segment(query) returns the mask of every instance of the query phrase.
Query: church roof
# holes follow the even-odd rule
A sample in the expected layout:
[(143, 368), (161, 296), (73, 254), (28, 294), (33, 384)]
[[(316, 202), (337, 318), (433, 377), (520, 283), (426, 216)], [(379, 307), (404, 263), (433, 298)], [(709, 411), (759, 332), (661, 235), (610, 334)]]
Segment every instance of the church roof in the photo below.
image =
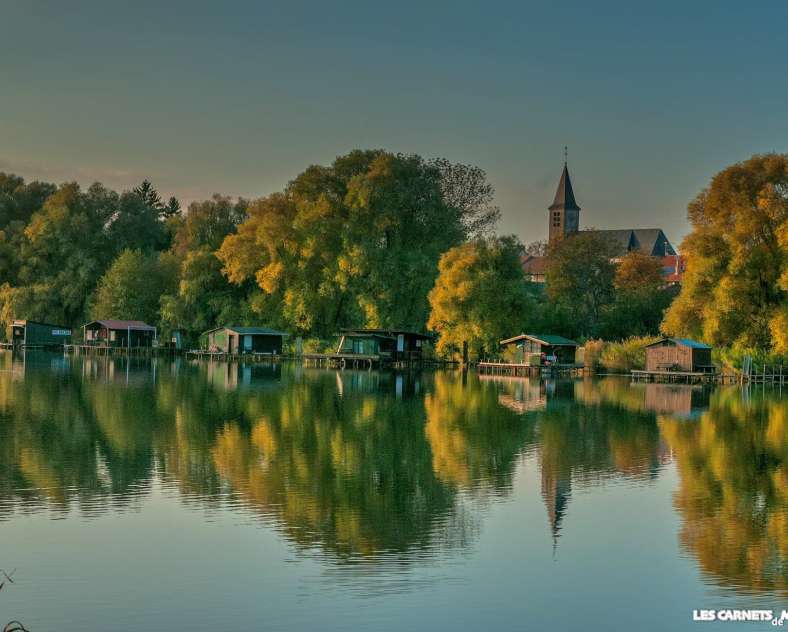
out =
[(650, 229), (628, 229), (594, 230), (588, 231), (610, 240), (617, 251), (617, 256), (622, 256), (630, 251), (637, 250), (647, 255), (656, 256), (675, 255), (675, 251), (661, 229), (652, 228)]
[(565, 163), (555, 196), (553, 203), (548, 210), (574, 210), (579, 211), (580, 209), (576, 202), (573, 191), (567, 165)]

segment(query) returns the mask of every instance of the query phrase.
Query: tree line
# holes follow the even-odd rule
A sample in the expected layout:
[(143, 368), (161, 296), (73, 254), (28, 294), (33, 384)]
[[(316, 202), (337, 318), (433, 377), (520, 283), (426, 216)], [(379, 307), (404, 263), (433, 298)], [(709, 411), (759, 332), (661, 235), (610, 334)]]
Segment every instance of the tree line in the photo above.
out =
[[(0, 173), (0, 321), (21, 317), (77, 327), (91, 318), (141, 319), (166, 332), (177, 327), (196, 334), (220, 324), (260, 324), (327, 341), (342, 327), (390, 327), (432, 330), (438, 334), (437, 351), (451, 354), (466, 340), (476, 354), (495, 353), (499, 339), (525, 331), (552, 333), (583, 339), (598, 337), (613, 339), (660, 333), (690, 336), (716, 344), (786, 352), (788, 348), (788, 156), (775, 154), (757, 156), (722, 171), (688, 207), (692, 230), (680, 248), (688, 261), (683, 288), (665, 286), (659, 261), (634, 252), (618, 259), (602, 236), (587, 231), (547, 245), (536, 242), (525, 246), (514, 236), (494, 236), (499, 213), (486, 173), (478, 167), (377, 150), (354, 150), (326, 166), (312, 165), (280, 191), (253, 201), (217, 195), (182, 208), (174, 197), (165, 202), (149, 181), (121, 194), (96, 183), (84, 190), (73, 182), (57, 186)], [(525, 252), (546, 254), (546, 284), (529, 283), (523, 276), (521, 258)]]

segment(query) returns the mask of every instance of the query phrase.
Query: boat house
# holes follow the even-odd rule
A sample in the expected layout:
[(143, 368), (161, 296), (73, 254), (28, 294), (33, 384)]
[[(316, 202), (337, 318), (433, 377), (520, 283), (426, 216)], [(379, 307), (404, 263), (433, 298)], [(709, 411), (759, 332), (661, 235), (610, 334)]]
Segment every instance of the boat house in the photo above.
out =
[(712, 361), (712, 347), (693, 340), (681, 338), (664, 338), (645, 347), (646, 353), (646, 371), (652, 372), (671, 371), (698, 372), (714, 372)]
[(61, 347), (69, 341), (72, 333), (70, 328), (63, 326), (28, 320), (13, 320), (8, 329), (8, 340), (13, 346), (36, 347)]
[(203, 333), (208, 351), (231, 354), (252, 353), (275, 355), (282, 355), (284, 338), (289, 334), (271, 329), (260, 327), (248, 327), (222, 326)]
[(336, 351), (337, 355), (351, 355), (384, 357), (393, 361), (418, 361), (422, 359), (424, 344), (432, 340), (432, 336), (412, 331), (392, 329), (346, 329), (341, 332), (339, 344)]
[(532, 365), (538, 363), (543, 364), (547, 363), (561, 365), (574, 365), (578, 343), (558, 335), (530, 334), (522, 334), (501, 341), (500, 345), (504, 347), (513, 345), (521, 352), (520, 363)]
[(136, 320), (115, 320), (109, 319), (92, 321), (83, 325), (84, 340), (87, 345), (132, 348), (152, 347), (156, 338), (156, 328), (142, 321)]

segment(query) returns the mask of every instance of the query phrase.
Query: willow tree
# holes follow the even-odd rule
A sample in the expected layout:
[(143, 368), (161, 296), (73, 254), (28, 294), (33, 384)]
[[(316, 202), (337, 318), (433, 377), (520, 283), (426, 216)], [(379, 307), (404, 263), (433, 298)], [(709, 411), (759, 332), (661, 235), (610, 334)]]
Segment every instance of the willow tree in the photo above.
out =
[[(247, 219), (223, 243), (217, 254), (229, 281), (240, 284), (253, 280), (264, 293), (259, 305), (262, 312), (270, 315), (277, 307), (286, 325), (295, 330), (328, 336), (342, 326), (401, 327), (423, 328), (428, 314), (427, 294), (435, 279), (440, 255), (473, 233), (486, 231), (497, 216), (486, 189), (479, 184), (483, 174), (468, 168), (448, 171), (445, 163), (429, 162), (418, 156), (393, 154), (378, 150), (355, 151), (336, 159), (330, 167), (311, 166), (291, 182), (284, 191), (251, 203)], [(466, 189), (457, 190), (464, 181)]]
[(682, 251), (687, 260), (687, 267), (681, 292), (670, 308), (662, 325), (664, 333), (697, 337), (710, 343), (747, 348), (771, 349), (784, 353), (788, 352), (788, 211), (788, 155), (784, 154), (755, 155), (748, 160), (731, 166), (716, 175), (709, 186), (689, 206), (688, 215), (693, 228), (682, 244)]
[(464, 341), (475, 354), (482, 355), (497, 350), (500, 339), (522, 332), (527, 321), (533, 318), (533, 305), (521, 266), (522, 245), (513, 237), (474, 240), (451, 249), (440, 258), (438, 278), (429, 294), (431, 311), (427, 327), (439, 334), (437, 352), (446, 354), (460, 349)]

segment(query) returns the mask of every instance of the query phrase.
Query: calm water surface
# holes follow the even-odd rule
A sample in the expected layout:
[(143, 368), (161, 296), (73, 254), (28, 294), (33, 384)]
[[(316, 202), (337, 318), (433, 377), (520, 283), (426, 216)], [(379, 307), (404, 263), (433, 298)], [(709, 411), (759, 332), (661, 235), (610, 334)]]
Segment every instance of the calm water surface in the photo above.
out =
[[(788, 608), (788, 395), (776, 390), (629, 384), (627, 380), (548, 381), (480, 378), (458, 372), (416, 373), (332, 371), (283, 366), (71, 358), (44, 353), (16, 356), (0, 353), (0, 568), (16, 569), (15, 582), (0, 591), (0, 620), (18, 618), (35, 631), (176, 630), (627, 630), (736, 629), (738, 625), (692, 623), (693, 608)], [(770, 624), (747, 623), (748, 629), (770, 629)]]

